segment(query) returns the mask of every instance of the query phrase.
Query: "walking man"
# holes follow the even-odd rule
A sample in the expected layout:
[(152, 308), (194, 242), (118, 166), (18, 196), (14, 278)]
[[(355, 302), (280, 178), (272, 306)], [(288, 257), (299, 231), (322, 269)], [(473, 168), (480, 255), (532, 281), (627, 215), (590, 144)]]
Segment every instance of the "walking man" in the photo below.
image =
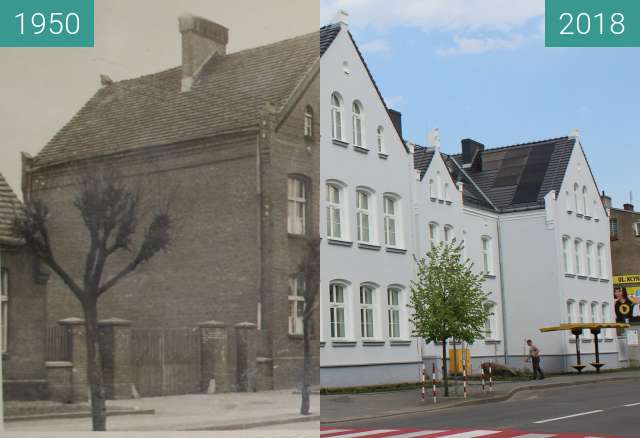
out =
[(537, 379), (538, 372), (540, 376), (540, 380), (544, 379), (544, 375), (542, 370), (540, 367), (540, 350), (533, 343), (531, 339), (526, 341), (529, 348), (529, 354), (526, 360), (527, 362), (531, 359), (533, 370), (533, 380)]

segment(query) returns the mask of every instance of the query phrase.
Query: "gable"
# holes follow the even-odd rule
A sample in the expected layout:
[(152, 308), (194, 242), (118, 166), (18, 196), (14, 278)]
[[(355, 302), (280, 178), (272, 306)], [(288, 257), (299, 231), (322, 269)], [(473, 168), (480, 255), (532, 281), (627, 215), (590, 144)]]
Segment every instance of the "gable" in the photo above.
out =
[(1, 173), (0, 175), (0, 242), (16, 243), (17, 239), (13, 230), (13, 226), (20, 202), (15, 194)]

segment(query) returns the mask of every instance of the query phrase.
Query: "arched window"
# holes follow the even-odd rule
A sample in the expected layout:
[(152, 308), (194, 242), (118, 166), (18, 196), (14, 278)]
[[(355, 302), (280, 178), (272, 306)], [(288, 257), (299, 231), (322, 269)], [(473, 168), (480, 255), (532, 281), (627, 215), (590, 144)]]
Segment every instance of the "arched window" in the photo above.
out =
[(453, 227), (450, 225), (445, 225), (443, 229), (443, 241), (446, 245), (452, 242), (454, 238), (453, 231)]
[(438, 233), (439, 235), (439, 227), (437, 223), (433, 222), (430, 222), (428, 228), (428, 236), (430, 248), (432, 248), (438, 245), (439, 238)]
[(391, 195), (384, 195), (383, 202), (384, 223), (385, 241), (385, 245), (392, 246), (399, 246), (400, 239), (399, 238), (399, 216), (398, 199)]
[(497, 307), (494, 302), (489, 302), (485, 304), (485, 309), (488, 313), (488, 316), (485, 322), (485, 340), (498, 340), (499, 338), (498, 330)]
[(403, 312), (403, 293), (402, 288), (395, 286), (389, 286), (387, 289), (387, 303), (388, 325), (388, 334), (389, 338), (401, 338), (403, 333), (401, 324)]
[(595, 263), (594, 246), (592, 241), (586, 241), (586, 264), (587, 276), (591, 277), (595, 276)]
[(353, 143), (355, 146), (364, 147), (364, 123), (363, 119), (364, 117), (362, 105), (359, 101), (354, 101), (352, 107), (353, 129)]
[(574, 210), (576, 214), (580, 214), (582, 213), (581, 208), (581, 204), (579, 200), (579, 187), (578, 183), (574, 183), (574, 194), (573, 192), (574, 199)]
[(444, 200), (449, 203), (451, 201), (450, 198), (449, 187), (449, 183), (445, 183), (444, 186)]
[(591, 301), (591, 322), (593, 323), (597, 323), (602, 322), (599, 313), (599, 306), (597, 302), (593, 301), (592, 303)]
[[(578, 323), (586, 323), (587, 321), (587, 314), (586, 316), (587, 308), (587, 302), (585, 301), (580, 301), (578, 305)], [(583, 329), (583, 336), (588, 336), (588, 331), (585, 329)]]
[(562, 237), (562, 242), (563, 262), (565, 273), (572, 274), (571, 257), (571, 241), (570, 237), (566, 235)]
[(358, 189), (356, 192), (356, 217), (357, 239), (358, 241), (368, 243), (372, 242), (371, 209), (371, 194), (367, 191), (363, 189)]
[(287, 225), (288, 233), (302, 235), (306, 234), (306, 228), (307, 192), (306, 183), (302, 178), (296, 177), (288, 177), (288, 216)]
[(335, 183), (328, 183), (326, 187), (326, 207), (327, 229), (327, 237), (331, 238), (340, 239), (344, 238), (343, 222), (344, 200), (344, 188)]
[(573, 300), (567, 300), (566, 308), (567, 310), (567, 323), (571, 324), (576, 322), (575, 315), (575, 301)]
[(582, 207), (583, 213), (585, 216), (589, 216), (588, 195), (588, 191), (586, 186), (583, 186), (582, 191)]
[(313, 136), (313, 110), (311, 106), (307, 105), (305, 109), (304, 120), (304, 136), (308, 138), (312, 138)]
[(569, 191), (567, 189), (565, 192), (565, 199), (567, 212), (571, 212), (574, 211), (574, 207), (572, 204), (572, 199)]
[(574, 241), (574, 245), (575, 267), (575, 271), (576, 275), (584, 275), (583, 255), (582, 252), (582, 240), (577, 237)]
[[(602, 321), (603, 323), (607, 323), (611, 322), (612, 317), (611, 317), (609, 304), (605, 302), (603, 302), (601, 307), (602, 311)], [(603, 329), (603, 334), (602, 332), (603, 337), (607, 338), (610, 337), (611, 331), (611, 329)]]
[(492, 240), (489, 236), (482, 236), (481, 241), (482, 256), (483, 268), (483, 272), (488, 275), (492, 275), (494, 271)]
[(347, 294), (347, 285), (339, 282), (331, 282), (329, 285), (329, 311), (330, 333), (330, 337), (336, 339), (343, 339), (347, 336), (346, 331), (347, 323), (346, 318), (348, 314), (346, 310), (347, 302), (346, 296)]
[(343, 141), (343, 137), (342, 120), (343, 120), (342, 113), (343, 111), (342, 98), (338, 92), (334, 92), (331, 97), (331, 110), (332, 132), (332, 139)]
[(597, 276), (603, 279), (607, 278), (606, 255), (604, 250), (605, 246), (602, 242), (597, 245)]
[(435, 181), (432, 179), (430, 179), (429, 182), (429, 195), (431, 200), (435, 200), (437, 195), (437, 189)]
[(384, 129), (382, 126), (378, 126), (376, 133), (377, 133), (377, 144), (378, 152), (380, 153), (384, 153), (386, 152), (384, 138)]
[(376, 313), (375, 303), (376, 305), (376, 299), (375, 295), (376, 291), (376, 287), (371, 284), (362, 284), (360, 287), (360, 336), (363, 338), (374, 338), (376, 334), (375, 332), (376, 323), (375, 319)]
[(442, 178), (440, 174), (440, 171), (437, 171), (436, 174), (437, 194), (437, 198), (440, 200), (444, 199), (443, 198), (443, 191)]

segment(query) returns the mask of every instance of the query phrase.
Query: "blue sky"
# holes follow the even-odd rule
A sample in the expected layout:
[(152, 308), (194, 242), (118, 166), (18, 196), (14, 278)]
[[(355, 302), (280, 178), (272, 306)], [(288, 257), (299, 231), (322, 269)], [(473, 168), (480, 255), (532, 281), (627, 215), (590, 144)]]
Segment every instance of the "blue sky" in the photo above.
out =
[(539, 0), (407, 0), (396, 2), (377, 0), (322, 0), (321, 19), (326, 23), (339, 7), (349, 12), (349, 27), (359, 45), (388, 104), (403, 113), (403, 126), (406, 139), (424, 144), (427, 132), (434, 127), (439, 128), (443, 152), (458, 152), (460, 138), (470, 137), (492, 147), (566, 135), (574, 128), (580, 129), (580, 137), (600, 189), (612, 195), (615, 207), (629, 201), (629, 191), (634, 191), (635, 205), (640, 207), (640, 187), (635, 178), (635, 156), (638, 149), (638, 120), (640, 113), (640, 84), (638, 78), (640, 48), (545, 48), (543, 30), (544, 1)]

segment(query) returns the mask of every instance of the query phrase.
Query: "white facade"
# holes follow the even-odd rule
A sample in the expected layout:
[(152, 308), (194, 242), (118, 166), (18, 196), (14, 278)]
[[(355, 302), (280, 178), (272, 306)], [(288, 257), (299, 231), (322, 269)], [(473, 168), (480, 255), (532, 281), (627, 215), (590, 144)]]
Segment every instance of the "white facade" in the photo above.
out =
[[(598, 190), (577, 137), (559, 193), (552, 191), (546, 195), (544, 208), (505, 213), (463, 204), (464, 184), (454, 181), (438, 149), (421, 179), (414, 169), (413, 145), (402, 142), (344, 24), (321, 58), (321, 224), (321, 386), (336, 387), (417, 381), (423, 361), (441, 360), (442, 346), (413, 339), (408, 304), (411, 282), (415, 277), (414, 257), (425, 254), (430, 244), (453, 239), (464, 243), (465, 253), (477, 270), (489, 272), (483, 287), (492, 306), (493, 315), (487, 323), (487, 337), (470, 346), (475, 372), (481, 361), (498, 361), (520, 368), (525, 367), (525, 341), (532, 338), (543, 354), (542, 366), (549, 371), (567, 371), (575, 361), (575, 342), (569, 333), (540, 333), (539, 328), (566, 322), (614, 322), (610, 274), (608, 218), (598, 195)], [(619, 366), (617, 338), (611, 330), (606, 330), (600, 342), (601, 362), (607, 363), (609, 368)], [(593, 361), (593, 341), (589, 334), (581, 342), (584, 364)], [(437, 149), (433, 135), (430, 140)]]

